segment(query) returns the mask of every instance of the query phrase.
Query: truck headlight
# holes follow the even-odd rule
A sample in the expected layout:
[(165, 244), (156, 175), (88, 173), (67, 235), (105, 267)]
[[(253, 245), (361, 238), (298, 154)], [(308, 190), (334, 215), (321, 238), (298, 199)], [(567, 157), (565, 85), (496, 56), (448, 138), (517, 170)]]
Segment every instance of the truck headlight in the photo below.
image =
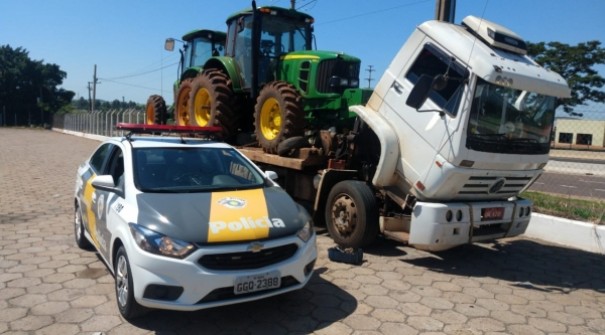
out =
[(193, 244), (167, 236), (144, 227), (140, 225), (131, 223), (129, 224), (131, 233), (136, 243), (141, 249), (154, 254), (181, 259), (192, 253), (196, 248)]
[(313, 229), (312, 220), (310, 219), (308, 220), (307, 220), (304, 226), (297, 232), (297, 236), (305, 243), (312, 237), (313, 233)]

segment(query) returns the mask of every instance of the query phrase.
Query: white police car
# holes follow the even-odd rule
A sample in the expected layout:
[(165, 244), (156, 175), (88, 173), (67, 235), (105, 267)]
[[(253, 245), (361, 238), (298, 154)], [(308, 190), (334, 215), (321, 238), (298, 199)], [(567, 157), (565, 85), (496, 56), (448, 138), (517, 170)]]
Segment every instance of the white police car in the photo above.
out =
[(262, 171), (234, 148), (226, 144), (205, 139), (161, 136), (133, 136), (132, 132), (166, 131), (192, 132), (207, 128), (136, 125), (120, 124), (119, 128), (131, 131), (126, 137), (109, 139), (102, 143), (89, 159), (78, 168), (75, 191), (75, 209), (74, 222), (76, 243), (82, 248), (94, 247), (114, 274), (117, 303), (121, 314), (128, 319), (136, 317), (148, 308), (180, 310), (194, 310), (259, 299), (302, 288), (310, 279), (317, 256), (316, 239), (309, 214), (272, 180), (277, 174)]

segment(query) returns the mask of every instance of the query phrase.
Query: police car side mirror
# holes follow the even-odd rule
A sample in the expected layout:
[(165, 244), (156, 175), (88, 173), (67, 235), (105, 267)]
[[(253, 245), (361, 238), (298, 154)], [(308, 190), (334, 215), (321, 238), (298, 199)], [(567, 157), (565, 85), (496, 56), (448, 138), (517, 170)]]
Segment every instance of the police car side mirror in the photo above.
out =
[(115, 193), (123, 197), (123, 192), (120, 188), (115, 185), (113, 177), (110, 175), (99, 175), (94, 178), (91, 183), (94, 188), (98, 190), (110, 192)]
[(265, 171), (265, 176), (270, 179), (274, 181), (275, 181), (279, 178), (278, 174), (274, 171)]

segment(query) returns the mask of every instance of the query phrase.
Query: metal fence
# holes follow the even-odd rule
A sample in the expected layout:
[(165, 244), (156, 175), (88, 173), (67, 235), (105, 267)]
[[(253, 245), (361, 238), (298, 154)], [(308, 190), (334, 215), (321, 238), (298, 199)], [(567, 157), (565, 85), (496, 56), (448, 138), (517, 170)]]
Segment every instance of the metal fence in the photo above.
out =
[(53, 128), (82, 133), (112, 137), (113, 136), (119, 136), (124, 135), (122, 131), (115, 129), (118, 123), (145, 123), (145, 111), (132, 109), (116, 110), (93, 112), (95, 113), (87, 112), (59, 115), (55, 115), (53, 119)]

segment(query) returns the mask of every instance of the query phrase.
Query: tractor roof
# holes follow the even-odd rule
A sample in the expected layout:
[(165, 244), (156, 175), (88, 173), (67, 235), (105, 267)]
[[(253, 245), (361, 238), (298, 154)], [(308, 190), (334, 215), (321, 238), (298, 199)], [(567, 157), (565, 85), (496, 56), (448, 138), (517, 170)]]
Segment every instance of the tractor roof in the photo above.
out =
[[(264, 6), (262, 7), (258, 7), (258, 11), (263, 14), (267, 14), (274, 15), (282, 17), (286, 17), (297, 20), (306, 21), (311, 23), (314, 22), (314, 18), (308, 14), (297, 11), (293, 9), (289, 9), (280, 7), (270, 6)], [(229, 16), (226, 22), (228, 23), (233, 20), (245, 16), (252, 15), (252, 8), (248, 8)]]
[(226, 39), (226, 33), (223, 32), (204, 29), (200, 29), (198, 30), (194, 30), (184, 35), (182, 39), (185, 41), (189, 42), (196, 38), (200, 37), (208, 40), (219, 41), (225, 41)]

